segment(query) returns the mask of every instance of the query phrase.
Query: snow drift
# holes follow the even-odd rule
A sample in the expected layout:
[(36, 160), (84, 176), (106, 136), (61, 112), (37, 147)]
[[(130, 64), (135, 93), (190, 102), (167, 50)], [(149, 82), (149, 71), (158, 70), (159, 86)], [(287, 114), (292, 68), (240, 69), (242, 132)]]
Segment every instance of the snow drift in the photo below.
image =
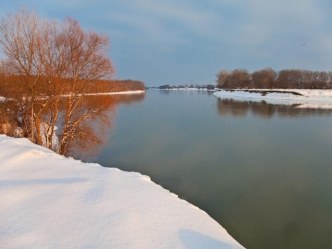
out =
[(244, 248), (239, 244), (221, 226), (203, 211), (192, 205), (152, 182), (149, 178), (138, 173), (125, 172), (114, 168), (105, 168), (95, 164), (86, 164), (76, 160), (63, 157), (45, 148), (33, 144), (26, 139), (13, 139), (0, 134), (0, 248), (145, 248), (210, 248)]

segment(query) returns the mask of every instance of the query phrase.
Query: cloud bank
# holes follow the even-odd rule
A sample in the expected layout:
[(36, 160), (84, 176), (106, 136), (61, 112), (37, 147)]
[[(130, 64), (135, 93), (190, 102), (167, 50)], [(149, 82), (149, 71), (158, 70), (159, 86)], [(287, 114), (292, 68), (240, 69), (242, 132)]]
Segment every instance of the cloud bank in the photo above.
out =
[(216, 73), (221, 69), (245, 68), (251, 70), (267, 67), (271, 67), (279, 70), (285, 68), (300, 68), (316, 70), (329, 70), (332, 66), (332, 35), (330, 28), (332, 18), (329, 14), (332, 3), (326, 0), (284, 0), (276, 1), (250, 0), (218, 0), (192, 1), (133, 0), (129, 1), (119, 0), (108, 1), (104, 0), (39, 1), (33, 0), (14, 0), (0, 4), (1, 13), (14, 11), (23, 6), (36, 10), (42, 15), (51, 18), (63, 18), (69, 15), (79, 20), (86, 29), (93, 29), (110, 35), (112, 45), (110, 53), (116, 67), (118, 78), (131, 78), (143, 80), (149, 85), (158, 85), (166, 83), (214, 83)]

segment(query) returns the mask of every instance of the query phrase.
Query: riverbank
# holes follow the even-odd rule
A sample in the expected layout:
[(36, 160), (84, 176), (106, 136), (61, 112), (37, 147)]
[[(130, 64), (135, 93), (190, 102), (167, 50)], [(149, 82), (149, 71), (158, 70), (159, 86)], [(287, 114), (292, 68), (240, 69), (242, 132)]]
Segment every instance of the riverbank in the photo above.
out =
[(123, 91), (111, 92), (95, 93), (89, 93), (85, 94), (85, 96), (89, 96), (104, 95), (124, 95), (129, 94), (127, 95), (136, 94), (144, 94), (145, 92), (145, 90), (133, 90), (129, 91)]
[(264, 101), (269, 104), (290, 105), (299, 108), (311, 108), (332, 109), (332, 90), (292, 89), (234, 89), (230, 90), (220, 90), (215, 92), (214, 95), (222, 99), (229, 99), (245, 101), (260, 102)]
[(204, 212), (154, 183), (149, 178), (138, 173), (124, 172), (115, 168), (105, 168), (95, 164), (86, 164), (76, 160), (63, 157), (45, 148), (33, 144), (26, 139), (15, 139), (0, 134), (0, 199), (0, 248), (81, 248), (85, 247), (96, 248), (244, 248), (229, 235), (226, 230)]
[[(131, 91), (121, 91), (107, 92), (103, 92), (89, 93), (85, 93), (84, 96), (101, 96), (118, 95), (132, 95), (141, 94), (145, 94), (145, 90), (133, 90)], [(71, 95), (63, 94), (65, 95), (61, 95), (61, 97), (67, 97)]]
[[(102, 95), (100, 96), (117, 95), (131, 95), (144, 94), (147, 92), (144, 90), (133, 90), (129, 91), (121, 91), (109, 92), (91, 93), (85, 93), (84, 96), (95, 96)], [(4, 101), (7, 99), (4, 97), (0, 96), (0, 102)], [(70, 95), (64, 94), (60, 96), (63, 97), (67, 97)]]

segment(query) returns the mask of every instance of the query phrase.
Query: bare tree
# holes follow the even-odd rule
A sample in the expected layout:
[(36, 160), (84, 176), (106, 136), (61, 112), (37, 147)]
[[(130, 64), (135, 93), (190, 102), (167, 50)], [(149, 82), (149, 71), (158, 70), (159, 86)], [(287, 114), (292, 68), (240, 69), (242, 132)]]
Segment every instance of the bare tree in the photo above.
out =
[(231, 87), (229, 83), (229, 80), (228, 79), (231, 73), (229, 71), (225, 70), (221, 70), (217, 75), (217, 86), (220, 88), (229, 88)]
[(250, 87), (251, 83), (251, 76), (247, 70), (243, 69), (236, 69), (232, 71), (231, 78), (231, 85), (233, 85), (237, 88), (246, 88)]
[[(5, 62), (6, 68), (10, 70), (10, 73), (20, 77), (21, 83), (18, 87), (23, 88), (25, 94), (22, 99), (25, 103), (25, 107), (24, 114), (27, 115), (30, 111), (30, 126), (27, 131), (30, 135), (31, 140), (35, 142), (34, 131), (34, 107), (37, 96), (36, 87), (39, 81), (41, 73), (36, 65), (36, 46), (37, 40), (40, 34), (39, 32), (38, 19), (36, 15), (25, 10), (23, 10), (15, 14), (9, 14), (0, 21), (0, 44), (2, 47), (3, 52), (6, 57)], [(36, 142), (40, 144), (40, 141)]]
[(6, 57), (5, 63), (8, 72), (20, 82), (17, 86), (22, 89), (22, 93), (19, 97), (18, 102), (23, 103), (23, 119), (24, 121), (30, 112), (30, 125), (26, 127), (27, 133), (32, 141), (50, 148), (54, 147), (52, 139), (55, 132), (55, 126), (60, 123), (59, 136), (59, 153), (65, 154), (74, 137), (79, 136), (80, 126), (88, 119), (93, 117), (99, 113), (98, 108), (87, 108), (83, 104), (83, 100), (90, 83), (103, 79), (109, 79), (113, 72), (113, 68), (110, 60), (105, 53), (109, 42), (107, 37), (96, 33), (83, 31), (78, 22), (69, 18), (64, 22), (54, 22), (40, 19), (33, 13), (24, 10), (13, 15), (9, 14), (0, 21), (0, 44)]
[(98, 114), (99, 110), (97, 109), (80, 109), (80, 105), (85, 94), (88, 88), (88, 84), (99, 79), (110, 77), (113, 72), (111, 61), (106, 57), (105, 50), (108, 44), (108, 38), (93, 32), (84, 32), (77, 21), (70, 19), (66, 20), (63, 32), (63, 41), (65, 44), (65, 61), (67, 62), (64, 73), (64, 83), (69, 88), (63, 120), (62, 132), (60, 138), (60, 153), (63, 154), (67, 152), (68, 148), (74, 137), (79, 135), (78, 133), (80, 124), (83, 124), (85, 120), (93, 117)]
[(282, 70), (278, 72), (275, 71), (270, 68), (265, 69), (256, 71), (252, 73), (248, 73), (246, 70), (240, 69), (236, 69), (230, 72), (224, 70), (217, 74), (217, 83), (218, 87), (227, 89), (232, 88), (283, 88), (287, 89), (291, 88), (302, 89), (332, 89), (332, 72), (317, 71), (313, 71), (296, 69), (292, 69)]
[(252, 78), (252, 83), (254, 88), (272, 88), (277, 75), (275, 71), (270, 68), (267, 68), (265, 69), (253, 72), (251, 76)]

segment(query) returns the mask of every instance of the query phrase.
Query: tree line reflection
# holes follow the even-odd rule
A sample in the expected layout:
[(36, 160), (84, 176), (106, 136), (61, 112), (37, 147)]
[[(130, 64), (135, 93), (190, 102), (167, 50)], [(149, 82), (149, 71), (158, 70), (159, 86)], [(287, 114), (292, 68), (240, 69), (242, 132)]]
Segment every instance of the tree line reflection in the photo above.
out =
[(249, 115), (249, 114), (262, 117), (263, 118), (271, 118), (275, 116), (288, 118), (307, 116), (332, 115), (332, 109), (310, 108), (299, 107), (298, 105), (288, 105), (270, 104), (263, 101), (261, 102), (241, 101), (230, 99), (223, 99), (217, 98), (217, 107), (218, 113), (222, 116), (226, 116), (239, 117)]
[(129, 105), (143, 101), (145, 97), (145, 94), (121, 95), (103, 95), (85, 96), (81, 106), (81, 112), (90, 109), (99, 109), (98, 113), (92, 120), (88, 120), (80, 126), (80, 135), (74, 138), (73, 142), (70, 147), (67, 154), (76, 158), (85, 159), (96, 155), (108, 141), (110, 133), (109, 131), (112, 127), (114, 122), (115, 115), (118, 107), (123, 104)]

